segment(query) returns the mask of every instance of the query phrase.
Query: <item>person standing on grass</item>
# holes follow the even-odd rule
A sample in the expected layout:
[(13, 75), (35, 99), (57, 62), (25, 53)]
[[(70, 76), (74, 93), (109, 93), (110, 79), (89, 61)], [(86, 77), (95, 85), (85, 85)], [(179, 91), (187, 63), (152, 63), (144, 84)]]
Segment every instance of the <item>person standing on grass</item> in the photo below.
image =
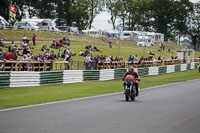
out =
[(33, 44), (35, 47), (36, 35), (34, 32), (32, 38)]

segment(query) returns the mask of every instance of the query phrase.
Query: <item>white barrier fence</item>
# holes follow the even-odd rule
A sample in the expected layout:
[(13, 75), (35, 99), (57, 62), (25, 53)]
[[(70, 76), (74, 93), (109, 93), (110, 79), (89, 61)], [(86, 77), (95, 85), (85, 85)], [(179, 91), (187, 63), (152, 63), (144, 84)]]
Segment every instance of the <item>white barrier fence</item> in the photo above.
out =
[(34, 72), (24, 71), (26, 72), (20, 71), (12, 71), (10, 74), (10, 87), (18, 87), (33, 86), (40, 86), (40, 72)]
[(100, 81), (109, 80), (113, 80), (114, 78), (114, 69), (103, 69), (105, 70), (100, 70)]
[(63, 83), (70, 83), (83, 82), (83, 70), (65, 70), (63, 73)]

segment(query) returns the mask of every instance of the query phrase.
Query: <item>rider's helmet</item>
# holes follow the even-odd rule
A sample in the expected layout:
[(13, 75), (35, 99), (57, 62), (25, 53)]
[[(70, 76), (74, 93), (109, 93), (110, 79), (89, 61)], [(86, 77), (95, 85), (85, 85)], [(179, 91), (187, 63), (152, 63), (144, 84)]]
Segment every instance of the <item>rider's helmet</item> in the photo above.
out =
[(134, 72), (134, 68), (131, 66), (130, 68), (129, 66), (128, 72), (132, 72), (130, 73)]

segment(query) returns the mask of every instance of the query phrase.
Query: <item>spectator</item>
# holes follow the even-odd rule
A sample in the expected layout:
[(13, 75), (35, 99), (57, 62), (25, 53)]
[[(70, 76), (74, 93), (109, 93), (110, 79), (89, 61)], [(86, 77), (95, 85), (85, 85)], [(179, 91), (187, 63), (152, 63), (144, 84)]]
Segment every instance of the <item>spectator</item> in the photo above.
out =
[(0, 46), (7, 48), (9, 47), (5, 45), (3, 39), (0, 39)]
[(79, 56), (84, 56), (84, 54), (82, 50), (79, 52)]
[(106, 62), (111, 62), (111, 56), (109, 56), (106, 60)]
[(5, 53), (7, 52), (3, 51), (3, 53), (1, 50), (0, 55), (0, 60), (4, 60), (5, 58)]
[(109, 47), (112, 48), (112, 41), (109, 41)]
[(130, 55), (128, 59), (128, 61), (133, 61), (132, 55)]
[(12, 41), (12, 45), (10, 46), (14, 47), (18, 47), (14, 44), (14, 41)]
[(61, 53), (60, 48), (57, 55), (57, 57), (61, 57)]
[(155, 57), (153, 60), (153, 64), (155, 67), (157, 60)]
[(48, 49), (46, 45), (43, 45), (41, 49), (41, 51), (48, 52), (49, 51), (49, 47)]
[(96, 46), (94, 46), (93, 50), (96, 51), (100, 51), (99, 48), (98, 50)]
[(156, 55), (150, 50), (149, 49), (148, 54), (152, 55)]
[(70, 61), (71, 59), (71, 55), (67, 53), (66, 55), (65, 53), (65, 59), (63, 60), (67, 61)]
[(138, 61), (138, 59), (137, 55), (135, 55), (134, 60), (137, 61)]
[(88, 55), (85, 57), (85, 62), (86, 70), (90, 70), (91, 68), (91, 62), (92, 62), (90, 54), (86, 54)]
[(57, 41), (53, 40), (51, 46), (51, 48), (56, 48), (56, 42)]
[(8, 60), (13, 60), (13, 54), (10, 52), (9, 54), (5, 54), (5, 59)]
[(36, 35), (34, 32), (32, 38), (33, 44), (35, 47)]
[(3, 39), (0, 39), (0, 46), (4, 47), (4, 44)]
[(24, 48), (22, 53), (25, 54), (31, 53), (30, 46), (29, 45)]
[(29, 40), (25, 34), (22, 38), (22, 42), (26, 41), (24, 42), (29, 43)]
[(42, 55), (41, 61), (45, 62), (46, 60), (47, 62), (47, 54), (45, 52), (43, 56)]
[(117, 56), (116, 56), (114, 60), (116, 62), (120, 61), (119, 60)]

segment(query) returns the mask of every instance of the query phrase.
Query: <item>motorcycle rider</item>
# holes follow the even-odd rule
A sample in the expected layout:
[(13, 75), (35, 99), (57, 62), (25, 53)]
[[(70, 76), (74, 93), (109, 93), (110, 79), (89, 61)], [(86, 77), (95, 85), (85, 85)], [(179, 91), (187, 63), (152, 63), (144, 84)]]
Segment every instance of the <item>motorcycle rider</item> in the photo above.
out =
[[(138, 73), (134, 71), (134, 66), (133, 68), (132, 66), (128, 68), (128, 72), (125, 73), (124, 78), (128, 75), (131, 75), (135, 78), (139, 79), (139, 77)], [(136, 96), (140, 95), (139, 94), (138, 87), (138, 83), (134, 84), (136, 85)]]

